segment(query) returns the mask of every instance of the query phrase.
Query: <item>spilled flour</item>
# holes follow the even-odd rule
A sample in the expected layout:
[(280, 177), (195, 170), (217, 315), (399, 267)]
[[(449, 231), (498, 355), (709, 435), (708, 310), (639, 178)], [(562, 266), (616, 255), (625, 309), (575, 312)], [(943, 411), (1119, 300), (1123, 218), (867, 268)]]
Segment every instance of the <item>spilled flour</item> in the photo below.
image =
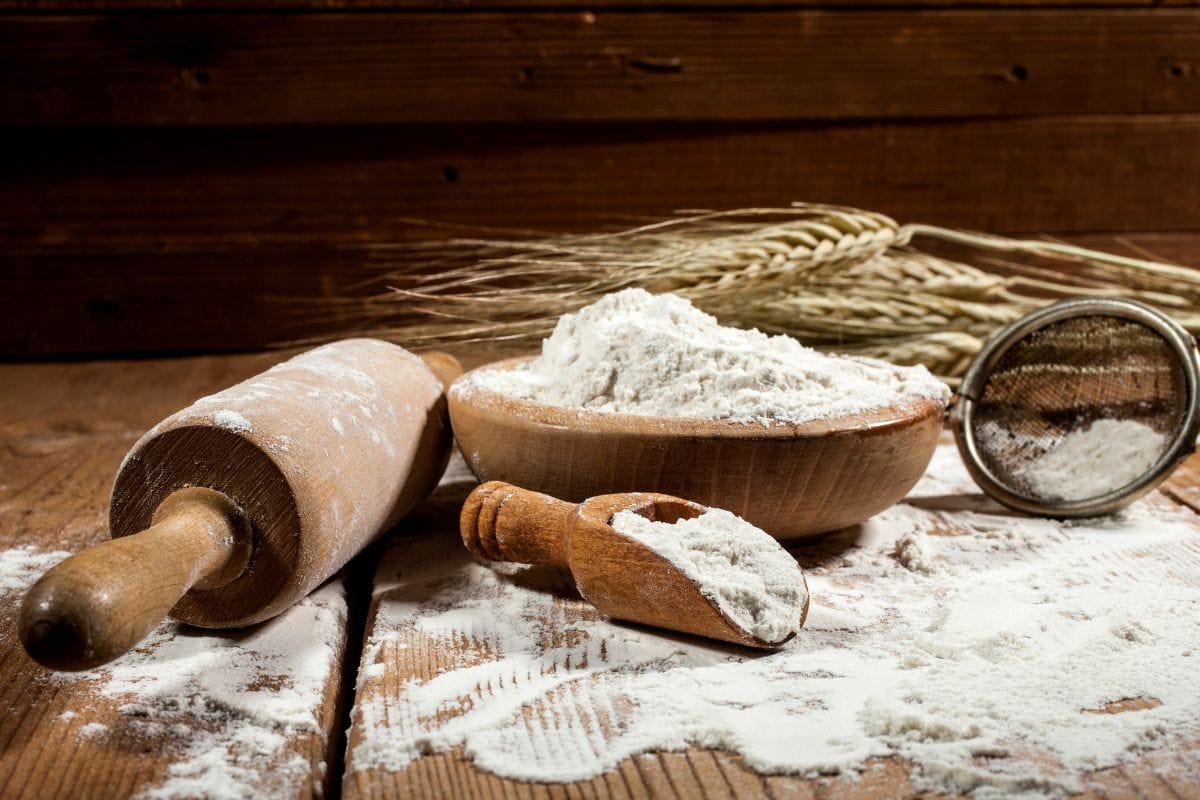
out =
[(40, 552), (30, 545), (0, 551), (0, 594), (5, 594), (22, 592), (40, 578), (45, 571), (70, 555), (70, 553), (63, 551)]
[(654, 296), (638, 288), (608, 295), (576, 313), (561, 317), (538, 358), (511, 371), (486, 370), (473, 372), (454, 386), (453, 392), (468, 392), (481, 388), (554, 406), (643, 415), (719, 419), (766, 424), (774, 422), (801, 423), (884, 407), (907, 398), (922, 397), (948, 401), (949, 388), (922, 367), (897, 367), (878, 360), (825, 355), (802, 345), (789, 337), (724, 327), (683, 298), (668, 294)]
[(896, 539), (891, 551), (891, 555), (899, 564), (912, 571), (927, 573), (933, 573), (938, 569), (934, 555), (934, 549), (930, 537), (922, 530), (917, 527), (902, 534)]
[[(569, 583), (551, 569), (475, 564), (452, 536), (394, 542), (375, 587), (378, 608), (360, 673), (349, 770), (401, 769), (423, 754), (460, 747), (479, 767), (500, 775), (529, 780), (570, 781), (604, 774), (630, 755), (696, 744), (735, 751), (759, 771), (805, 775), (854, 772), (872, 757), (900, 756), (912, 765), (912, 779), (920, 791), (970, 793), (976, 797), (1054, 797), (1087, 788), (1078, 775), (1200, 738), (1200, 587), (1200, 542), (1195, 515), (1142, 503), (1113, 518), (1067, 525), (1011, 515), (977, 496), (952, 445), (946, 444), (911, 498), (860, 527), (794, 550), (806, 567), (812, 598), (807, 624), (782, 650), (765, 656), (608, 622), (570, 594)], [(1152, 698), (1159, 705), (1118, 714), (1095, 713), (1124, 698)], [(417, 673), (412, 653), (439, 652), (436, 674)], [(1183, 755), (1200, 776), (1200, 752)]]
[(1135, 420), (1098, 419), (1086, 428), (1069, 432), (1054, 448), (1033, 462), (1020, 473), (1030, 489), (1039, 497), (1076, 501), (1094, 498), (1128, 485), (1147, 473), (1167, 446), (1166, 436)]
[[(65, 725), (77, 725), (80, 718), (102, 719), (79, 726), (75, 735), (93, 745), (162, 753), (171, 762), (164, 780), (137, 793), (136, 798), (210, 798), (214, 800), (304, 795), (321, 789), (309, 758), (312, 747), (306, 739), (322, 735), (316, 715), (324, 706), (325, 688), (343, 654), (346, 606), (341, 584), (332, 581), (272, 621), (223, 636), (165, 621), (135, 650), (103, 667), (84, 673), (43, 673), (58, 698), (66, 696), (74, 706), (56, 717)], [(19, 602), (19, 593), (68, 553), (35, 553), (30, 547), (0, 552), (0, 588), (4, 602)]]
[[(100, 694), (119, 701), (125, 725), (139, 730), (140, 735), (160, 735), (183, 751), (169, 768), (166, 782), (143, 793), (145, 798), (203, 797), (210, 798), (239, 798), (296, 793), (314, 778), (306, 750), (286, 747), (297, 732), (320, 733), (315, 713), (323, 704), (325, 686), (342, 652), (346, 610), (342, 587), (335, 582), (321, 588), (277, 618), (231, 636), (210, 635), (169, 622), (160, 627), (140, 648), (92, 674), (101, 679)], [(202, 721), (203, 728), (182, 724), (181, 719)]]
[(799, 629), (808, 599), (807, 588), (795, 559), (771, 536), (732, 513), (722, 509), (710, 508), (697, 518), (680, 520), (674, 523), (655, 522), (630, 511), (617, 512), (611, 523), (614, 529), (642, 543), (671, 563), (695, 582), (704, 596), (712, 600), (723, 613), (744, 631), (767, 643), (780, 643)]

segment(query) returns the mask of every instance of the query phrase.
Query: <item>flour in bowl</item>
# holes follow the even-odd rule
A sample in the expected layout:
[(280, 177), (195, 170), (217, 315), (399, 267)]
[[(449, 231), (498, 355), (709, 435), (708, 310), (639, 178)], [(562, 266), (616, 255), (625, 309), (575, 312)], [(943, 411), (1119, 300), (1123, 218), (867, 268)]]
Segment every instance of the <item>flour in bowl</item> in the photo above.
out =
[(804, 346), (788, 336), (769, 336), (759, 331), (722, 327), (715, 318), (693, 307), (689, 301), (671, 294), (653, 295), (638, 288), (608, 295), (576, 313), (564, 315), (544, 343), (541, 356), (512, 371), (482, 370), (471, 373), (455, 389), (466, 393), (477, 387), (554, 406), (641, 415), (794, 424), (864, 412), (915, 398), (927, 398), (945, 403), (950, 389), (922, 367), (901, 367), (872, 359), (826, 355)]
[(796, 561), (773, 537), (728, 511), (711, 507), (700, 516), (671, 523), (650, 520), (634, 512), (621, 511), (612, 518), (613, 529), (642, 543), (674, 565), (695, 582), (703, 595), (713, 601), (721, 612), (744, 631), (764, 642), (775, 644), (783, 642), (800, 628), (808, 603), (808, 590)]

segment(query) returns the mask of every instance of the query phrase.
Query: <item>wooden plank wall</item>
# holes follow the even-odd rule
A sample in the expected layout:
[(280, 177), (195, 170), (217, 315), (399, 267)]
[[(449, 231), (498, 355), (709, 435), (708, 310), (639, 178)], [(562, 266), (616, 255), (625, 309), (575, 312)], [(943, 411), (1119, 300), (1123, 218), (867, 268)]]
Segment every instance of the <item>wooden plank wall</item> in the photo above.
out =
[(594, 229), (676, 209), (821, 201), (875, 208), (902, 219), (1009, 232), (1048, 231), (1112, 245), (1118, 235), (1190, 264), (1200, 212), (1200, 7), (1146, 0), (958, 2), (947, 0), (765, 0), (735, 5), (699, 0), (527, 0), (262, 0), (249, 6), (226, 0), (0, 0), (0, 271), (0, 355), (9, 357), (254, 348), (345, 324), (325, 301), (371, 274), (372, 245), (446, 233), (412, 220), (517, 228)]

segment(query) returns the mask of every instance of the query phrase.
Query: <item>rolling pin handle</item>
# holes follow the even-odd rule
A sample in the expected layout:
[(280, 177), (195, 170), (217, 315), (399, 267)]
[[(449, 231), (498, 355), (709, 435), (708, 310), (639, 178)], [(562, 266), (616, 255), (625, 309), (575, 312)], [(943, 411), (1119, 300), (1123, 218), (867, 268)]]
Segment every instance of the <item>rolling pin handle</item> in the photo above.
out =
[(28, 654), (38, 663), (56, 670), (75, 671), (88, 669), (107, 663), (133, 648), (164, 618), (190, 587), (213, 588), (237, 578), (249, 562), (250, 534), (235, 504), (222, 493), (194, 486), (173, 493), (156, 509), (153, 526), (139, 533), (110, 540), (75, 555), (50, 569), (25, 595), (18, 623), (20, 637)]
[(460, 518), (460, 533), (469, 550), (477, 556), (489, 560), (564, 567), (569, 569), (569, 538), (579, 506), (499, 481), (491, 481), (476, 487), (465, 501)]

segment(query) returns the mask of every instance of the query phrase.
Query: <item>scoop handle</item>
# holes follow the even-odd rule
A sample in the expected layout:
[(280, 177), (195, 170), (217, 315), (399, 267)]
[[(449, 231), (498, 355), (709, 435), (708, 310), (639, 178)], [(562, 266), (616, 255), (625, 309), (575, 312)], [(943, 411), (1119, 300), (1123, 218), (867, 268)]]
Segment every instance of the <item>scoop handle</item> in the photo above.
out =
[(477, 556), (488, 560), (552, 566), (569, 567), (569, 549), (570, 535), (579, 506), (499, 481), (490, 481), (475, 488), (465, 501), (460, 517), (460, 533), (469, 550)]
[(107, 663), (135, 647), (165, 616), (192, 586), (216, 587), (237, 577), (248, 562), (250, 543), (236, 507), (228, 497), (214, 490), (195, 487), (173, 492), (156, 510), (153, 526), (140, 533), (107, 541), (71, 557), (52, 568), (25, 594), (18, 623), (20, 637), (27, 653), (40, 664), (57, 670), (74, 671), (89, 669)]

